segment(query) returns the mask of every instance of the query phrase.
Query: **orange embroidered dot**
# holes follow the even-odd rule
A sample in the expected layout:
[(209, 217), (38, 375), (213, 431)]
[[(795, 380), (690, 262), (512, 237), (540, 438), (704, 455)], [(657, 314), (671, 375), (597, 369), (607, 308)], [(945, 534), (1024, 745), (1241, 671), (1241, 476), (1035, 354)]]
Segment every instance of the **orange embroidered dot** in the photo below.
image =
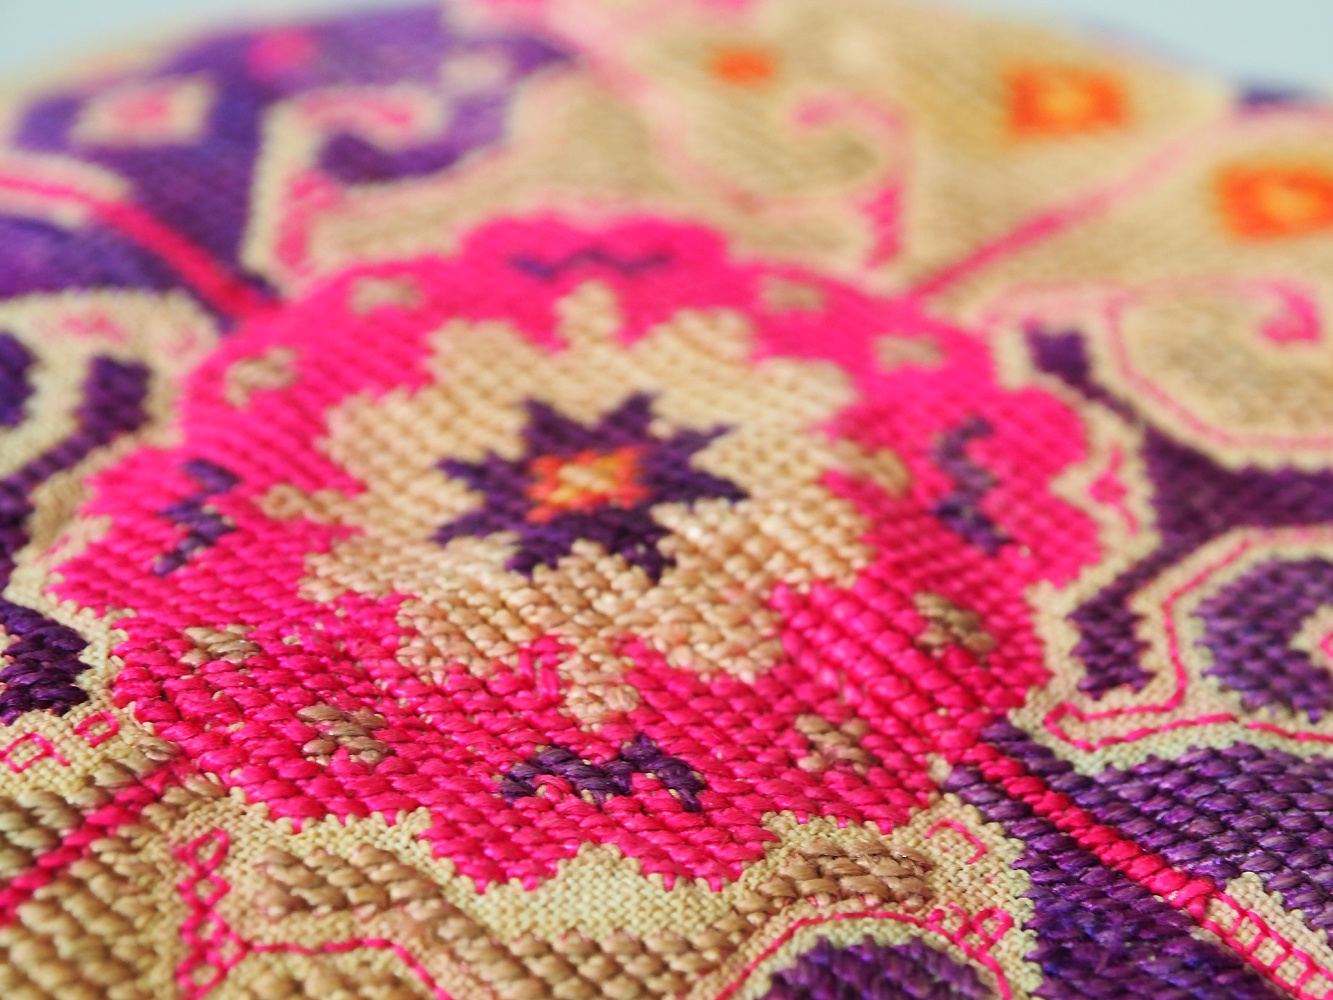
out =
[(711, 70), (716, 77), (728, 83), (744, 86), (756, 86), (771, 81), (777, 74), (776, 62), (770, 53), (762, 49), (750, 48), (726, 48), (715, 53), (711, 63)]
[(537, 503), (528, 516), (533, 522), (544, 523), (563, 513), (592, 510), (604, 506), (631, 507), (648, 498), (648, 491), (639, 483), (640, 463), (640, 448), (627, 445), (612, 452), (586, 450), (569, 459), (549, 455), (536, 458), (529, 467), (535, 479), (528, 490), (529, 497)]
[(1129, 116), (1122, 82), (1115, 75), (1070, 67), (1030, 67), (1015, 71), (1009, 75), (1010, 124), (1014, 133), (1025, 136), (1068, 135), (1090, 132), (1123, 125)]
[(1223, 217), (1229, 229), (1241, 238), (1260, 239), (1298, 236), (1333, 228), (1333, 173), (1324, 168), (1311, 166), (1269, 166), (1265, 167), (1234, 167), (1223, 171), (1218, 179), (1218, 190)]

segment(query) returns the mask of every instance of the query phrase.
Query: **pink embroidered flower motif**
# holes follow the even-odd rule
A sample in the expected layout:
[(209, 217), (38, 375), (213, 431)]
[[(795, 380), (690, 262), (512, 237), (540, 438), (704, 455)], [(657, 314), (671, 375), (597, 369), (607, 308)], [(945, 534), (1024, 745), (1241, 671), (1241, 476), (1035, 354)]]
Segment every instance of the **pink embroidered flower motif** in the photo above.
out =
[(1000, 390), (983, 344), (915, 310), (791, 268), (730, 261), (717, 237), (699, 228), (639, 220), (594, 233), (538, 221), (497, 223), (473, 235), (455, 260), (428, 259), (355, 272), (239, 332), (193, 377), (178, 447), (140, 450), (98, 478), (87, 514), (111, 526), (64, 561), (59, 596), (102, 610), (127, 609), (116, 698), (199, 767), (295, 822), (429, 812), (428, 841), (480, 884), (517, 878), (533, 886), (586, 843), (613, 844), (648, 874), (723, 882), (763, 855), (773, 812), (894, 826), (929, 801), (931, 759), (966, 760), (978, 731), (1046, 678), (1024, 593), (1040, 581), (1066, 582), (1097, 555), (1090, 519), (1051, 495), (1050, 479), (1084, 456), (1076, 416), (1043, 392)]

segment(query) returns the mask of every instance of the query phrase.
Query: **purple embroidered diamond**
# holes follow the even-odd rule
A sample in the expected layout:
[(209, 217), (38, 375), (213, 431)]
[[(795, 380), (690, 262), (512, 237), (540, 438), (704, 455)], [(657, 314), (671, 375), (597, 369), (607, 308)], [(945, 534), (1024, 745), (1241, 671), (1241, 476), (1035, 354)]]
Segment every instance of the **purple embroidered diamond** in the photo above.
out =
[(442, 545), (455, 538), (514, 531), (519, 544), (507, 567), (530, 576), (541, 564), (552, 567), (583, 538), (643, 569), (656, 582), (670, 562), (657, 545), (669, 533), (652, 515), (653, 506), (666, 503), (691, 503), (706, 498), (741, 500), (747, 495), (737, 484), (691, 467), (693, 455), (729, 429), (723, 426), (706, 431), (681, 430), (664, 439), (651, 433), (652, 397), (637, 393), (589, 427), (564, 417), (546, 404), (529, 400), (524, 455), (511, 462), (491, 452), (477, 464), (446, 458), (438, 467), (485, 496), (485, 506), (441, 527), (433, 538)]

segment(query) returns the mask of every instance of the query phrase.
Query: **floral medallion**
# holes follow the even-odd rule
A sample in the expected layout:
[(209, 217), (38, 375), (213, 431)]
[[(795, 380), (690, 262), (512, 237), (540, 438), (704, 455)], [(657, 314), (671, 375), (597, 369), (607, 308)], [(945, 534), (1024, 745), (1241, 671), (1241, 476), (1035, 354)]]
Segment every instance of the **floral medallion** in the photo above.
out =
[[(1092, 520), (1051, 492), (1052, 479), (1084, 457), (1076, 415), (1044, 391), (1001, 389), (985, 345), (906, 306), (794, 269), (732, 260), (717, 237), (699, 228), (642, 220), (590, 232), (538, 219), (494, 224), (474, 234), (460, 254), (351, 272), (288, 308), (253, 320), (193, 377), (179, 446), (137, 452), (99, 478), (88, 512), (110, 526), (61, 564), (60, 597), (124, 617), (116, 698), (199, 766), (291, 822), (429, 811), (427, 841), (480, 885), (513, 879), (535, 886), (587, 842), (613, 844), (651, 873), (725, 883), (764, 853), (771, 813), (897, 826), (929, 802), (933, 761), (966, 761), (980, 730), (1046, 678), (1024, 593), (1043, 579), (1063, 586), (1098, 555)], [(134, 574), (100, 573), (108, 551), (139, 566)]]

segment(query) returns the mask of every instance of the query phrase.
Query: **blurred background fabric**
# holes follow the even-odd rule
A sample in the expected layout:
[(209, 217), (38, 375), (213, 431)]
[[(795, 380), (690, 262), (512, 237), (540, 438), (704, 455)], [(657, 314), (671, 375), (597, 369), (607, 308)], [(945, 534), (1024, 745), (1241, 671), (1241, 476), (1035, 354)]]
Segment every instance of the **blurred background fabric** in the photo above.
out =
[[(948, 0), (952, 6), (988, 13), (1071, 22), (1125, 39), (1183, 63), (1220, 73), (1242, 83), (1324, 91), (1333, 86), (1333, 2), (1329, 0)], [(36, 75), (72, 58), (142, 39), (258, 20), (275, 20), (352, 9), (403, 5), (403, 0), (0, 0), (0, 79), (11, 82)]]

